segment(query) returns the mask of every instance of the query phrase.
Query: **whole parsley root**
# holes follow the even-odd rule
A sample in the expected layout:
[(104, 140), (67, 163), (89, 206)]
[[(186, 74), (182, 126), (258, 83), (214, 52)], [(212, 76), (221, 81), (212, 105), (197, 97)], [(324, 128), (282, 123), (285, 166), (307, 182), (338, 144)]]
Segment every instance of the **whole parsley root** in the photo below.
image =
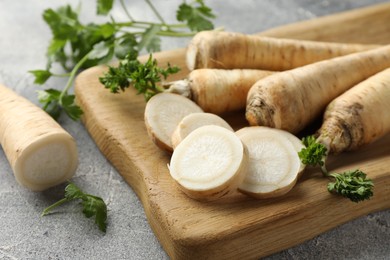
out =
[(303, 163), (315, 166), (316, 165), (321, 166), (323, 174), (334, 179), (334, 183), (329, 183), (328, 190), (333, 191), (356, 202), (370, 198), (373, 194), (373, 182), (367, 178), (366, 174), (359, 170), (349, 171), (343, 174), (329, 173), (326, 169), (325, 164), (325, 160), (327, 153), (337, 154), (342, 152), (355, 150), (376, 140), (390, 133), (390, 69), (386, 69), (360, 83), (333, 100), (327, 107), (324, 114), (324, 120), (322, 125), (318, 132), (319, 135), (317, 140), (313, 137), (308, 137), (302, 141), (307, 147), (299, 153)]
[(328, 147), (331, 153), (337, 153), (355, 150), (362, 146), (370, 143), (390, 133), (390, 67), (360, 83), (333, 100), (326, 108), (324, 115), (323, 123), (319, 131), (320, 135), (319, 140)]
[(234, 32), (212, 31), (204, 31), (196, 34), (191, 41), (188, 47), (186, 56), (187, 66), (190, 70), (205, 68), (234, 69), (258, 69), (278, 71), (286, 70), (298, 67), (318, 61), (378, 47), (380, 45), (347, 44), (287, 39), (283, 39), (252, 35), (248, 35)]
[(244, 69), (233, 69), (229, 70), (219, 69), (197, 69), (189, 73), (186, 79), (172, 82), (165, 84), (166, 91), (181, 94), (190, 98), (201, 107), (204, 111), (220, 115), (225, 113), (239, 110), (245, 108), (247, 95), (248, 91), (256, 81), (274, 73), (266, 70)]
[(248, 96), (246, 110), (246, 117), (250, 125), (259, 125), (272, 127), (286, 130), (294, 134), (298, 133), (320, 116), (331, 101), (360, 82), (390, 66), (390, 44), (386, 46), (366, 51), (359, 52), (314, 63), (290, 70), (277, 73), (269, 76), (256, 82), (249, 91)]
[(68, 133), (44, 111), (26, 99), (18, 95), (10, 89), (4, 86), (0, 85), (0, 142), (7, 157), (16, 179), (19, 183), (33, 191), (41, 191), (62, 183), (73, 176), (78, 166), (78, 155), (76, 143), (72, 136)]
[(185, 79), (169, 82), (165, 82), (168, 76), (179, 71), (179, 67), (168, 65), (164, 68), (159, 67), (157, 61), (150, 55), (148, 60), (144, 63), (139, 62), (136, 53), (130, 53), (115, 67), (110, 66), (108, 71), (104, 75), (100, 77), (100, 82), (113, 93), (118, 93), (132, 86), (148, 100), (157, 93), (166, 92), (179, 94), (192, 100), (206, 112), (217, 114), (222, 114), (233, 111), (244, 109), (246, 104), (247, 93), (254, 83), (259, 80), (276, 72), (263, 70), (245, 69), (222, 70), (224, 69), (200, 69), (190, 72)]
[(387, 69), (374, 75), (345, 92), (330, 103), (325, 110), (323, 124), (319, 130), (317, 139), (312, 136), (304, 138), (303, 142), (306, 148), (301, 151), (299, 155), (303, 163), (314, 166), (319, 165), (324, 175), (335, 180), (327, 186), (329, 191), (335, 192), (356, 202), (368, 199), (373, 195), (373, 182), (367, 178), (366, 174), (358, 169), (344, 173), (329, 173), (326, 168), (325, 161), (327, 154), (337, 154), (342, 152), (355, 150), (376, 140), (390, 133), (390, 101), (390, 69)]

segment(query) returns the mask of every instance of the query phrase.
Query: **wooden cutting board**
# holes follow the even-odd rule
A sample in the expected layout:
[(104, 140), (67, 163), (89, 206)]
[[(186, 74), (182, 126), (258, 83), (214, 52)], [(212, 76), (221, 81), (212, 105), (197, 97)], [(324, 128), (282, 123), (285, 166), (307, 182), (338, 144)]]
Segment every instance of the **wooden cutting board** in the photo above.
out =
[[(77, 78), (75, 89), (77, 100), (84, 111), (83, 122), (101, 151), (135, 191), (142, 202), (149, 222), (160, 242), (170, 257), (174, 259), (198, 259), (259, 258), (296, 245), (336, 226), (368, 213), (390, 208), (390, 134), (373, 144), (353, 153), (346, 153), (335, 158), (329, 158), (329, 169), (336, 171), (358, 168), (368, 173), (375, 183), (375, 194), (371, 200), (357, 204), (331, 194), (326, 190), (327, 180), (322, 177), (318, 170), (308, 169), (293, 190), (285, 196), (277, 199), (258, 200), (252, 199), (238, 193), (217, 202), (203, 203), (190, 199), (181, 192), (169, 175), (167, 165), (171, 155), (158, 149), (147, 136), (143, 118), (145, 102), (142, 96), (138, 96), (131, 89), (122, 94), (110, 94), (97, 80), (107, 69), (103, 65), (83, 71)], [(390, 2), (375, 6), (288, 25), (260, 33), (269, 36), (315, 40), (390, 44)], [(172, 79), (184, 78), (188, 72), (185, 66), (184, 49), (155, 53), (160, 64), (170, 63), (181, 67), (182, 71)], [(246, 125), (244, 113), (227, 114), (226, 119), (237, 129)]]

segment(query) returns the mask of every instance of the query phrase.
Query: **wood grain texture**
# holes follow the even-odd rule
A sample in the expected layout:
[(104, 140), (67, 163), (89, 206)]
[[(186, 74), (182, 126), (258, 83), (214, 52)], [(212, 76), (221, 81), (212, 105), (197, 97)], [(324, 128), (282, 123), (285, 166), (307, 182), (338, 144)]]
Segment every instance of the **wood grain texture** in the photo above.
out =
[[(170, 159), (170, 154), (159, 150), (147, 136), (143, 118), (145, 103), (143, 97), (130, 90), (122, 94), (110, 94), (97, 80), (106, 70), (106, 66), (98, 66), (85, 71), (78, 76), (75, 85), (76, 97), (84, 112), (83, 123), (102, 152), (120, 173), (137, 194), (142, 202), (150, 224), (163, 247), (172, 259), (244, 259), (259, 258), (296, 245), (336, 226), (368, 213), (390, 208), (390, 135), (356, 152), (343, 154), (337, 157), (328, 159), (330, 171), (339, 171), (358, 167), (367, 173), (375, 182), (375, 194), (371, 200), (357, 204), (329, 193), (326, 189), (327, 182), (317, 170), (308, 169), (291, 192), (281, 198), (262, 200), (256, 200), (237, 193), (219, 201), (206, 203), (193, 200), (182, 193), (169, 175), (167, 164)], [(269, 36), (345, 42), (390, 43), (390, 3), (343, 13), (273, 29), (262, 33)], [(160, 65), (169, 62), (184, 69), (171, 80), (185, 77), (188, 72), (185, 68), (185, 49), (155, 53)], [(225, 118), (236, 129), (246, 125), (244, 113), (227, 114)], [(361, 33), (348, 33), (357, 30)]]

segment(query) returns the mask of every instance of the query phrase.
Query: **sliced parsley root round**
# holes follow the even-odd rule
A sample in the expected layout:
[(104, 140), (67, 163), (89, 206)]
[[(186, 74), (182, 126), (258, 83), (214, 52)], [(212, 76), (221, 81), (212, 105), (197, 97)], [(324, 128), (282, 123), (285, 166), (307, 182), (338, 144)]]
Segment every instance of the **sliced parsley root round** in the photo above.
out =
[(277, 197), (285, 194), (293, 188), (297, 180), (299, 174), (302, 170), (300, 160), (296, 149), (286, 135), (280, 131), (269, 128), (261, 127), (246, 127), (237, 131), (236, 134), (247, 147), (249, 156), (248, 169), (244, 180), (239, 186), (239, 191), (243, 193), (258, 199)]
[(64, 182), (71, 178), (75, 173), (78, 163), (78, 155), (76, 143), (70, 134), (68, 133), (44, 111), (16, 93), (4, 86), (0, 85), (0, 141), (17, 181), (24, 186), (34, 191), (41, 191)]
[(174, 148), (186, 137), (193, 131), (198, 128), (202, 126), (209, 125), (217, 125), (225, 128), (233, 132), (232, 127), (222, 118), (214, 114), (210, 113), (193, 113), (184, 117), (177, 126), (175, 130), (172, 135), (171, 141)]
[(212, 125), (207, 125), (199, 128), (190, 133), (176, 148), (173, 152), (169, 166), (170, 173), (174, 180), (178, 183), (181, 188), (189, 197), (199, 200), (214, 200), (223, 197), (231, 192), (236, 191), (238, 186), (242, 181), (245, 176), (247, 161), (247, 153), (245, 147), (235, 133), (223, 127)]
[(203, 112), (202, 109), (189, 99), (177, 94), (167, 93), (160, 93), (153, 96), (147, 103), (145, 109), (144, 118), (147, 131), (153, 142), (160, 148), (167, 151), (172, 152), (173, 148), (171, 140), (171, 137), (176, 127), (182, 119), (184, 117), (189, 114)]

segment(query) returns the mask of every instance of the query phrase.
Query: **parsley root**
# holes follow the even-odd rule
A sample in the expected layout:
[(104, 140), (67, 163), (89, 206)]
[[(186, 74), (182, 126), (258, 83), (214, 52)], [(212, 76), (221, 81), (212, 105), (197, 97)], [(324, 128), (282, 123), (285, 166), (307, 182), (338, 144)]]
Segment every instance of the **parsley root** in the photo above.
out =
[(176, 92), (180, 94), (188, 93), (184, 95), (192, 99), (196, 103), (206, 112), (217, 114), (221, 114), (245, 108), (247, 94), (252, 85), (258, 80), (272, 74), (274, 72), (262, 70), (242, 69), (225, 70), (221, 69), (198, 69), (189, 73), (187, 79), (169, 83), (170, 87), (167, 91)]
[(369, 199), (373, 194), (373, 182), (368, 178), (366, 174), (358, 169), (342, 173), (329, 173), (326, 167), (326, 159), (328, 154), (336, 154), (357, 149), (362, 146), (371, 143), (389, 133), (390, 133), (390, 102), (390, 69), (387, 69), (374, 75), (345, 92), (330, 103), (325, 110), (323, 123), (317, 134), (317, 139), (313, 136), (306, 137), (303, 141), (306, 147), (299, 152), (299, 156), (304, 164), (315, 166), (319, 165), (324, 176), (331, 178), (335, 181), (328, 184), (328, 191), (336, 193), (348, 198), (352, 201), (357, 202)]
[(291, 69), (318, 61), (327, 59), (373, 48), (378, 47), (378, 45), (370, 45), (348, 44), (309, 41), (286, 39), (281, 39), (252, 35), (247, 35), (238, 33), (217, 31), (204, 31), (196, 34), (191, 41), (187, 50), (187, 65), (190, 70), (202, 68), (242, 69), (243, 68), (272, 70), (279, 71)]
[(387, 69), (369, 78), (350, 89), (332, 101), (326, 108), (324, 115), (323, 123), (319, 131), (319, 142), (325, 144), (330, 153), (340, 153), (346, 151), (355, 150), (364, 145), (368, 144), (389, 133), (390, 133), (390, 69)]
[(181, 188), (189, 197), (200, 200), (215, 200), (237, 190), (238, 185), (241, 183), (245, 175), (247, 162), (247, 153), (245, 147), (235, 133), (223, 127), (212, 125), (207, 125), (199, 128), (190, 133), (176, 148), (173, 152), (169, 166), (170, 173), (174, 180), (178, 183)]
[(172, 135), (171, 141), (174, 149), (186, 136), (187, 136), (193, 131), (198, 128), (205, 125), (217, 125), (225, 128), (229, 130), (233, 131), (232, 127), (222, 118), (214, 114), (210, 113), (191, 113), (183, 118), (179, 123), (176, 128)]
[(160, 148), (167, 151), (172, 152), (173, 150), (171, 139), (172, 134), (182, 118), (191, 113), (203, 112), (202, 109), (189, 99), (177, 94), (167, 93), (160, 93), (153, 96), (146, 104), (144, 115), (144, 119), (148, 135), (149, 135), (154, 143)]
[(300, 172), (303, 170), (297, 153), (297, 149), (289, 139), (293, 140), (289, 133), (283, 131), (265, 127), (246, 127), (237, 131), (236, 134), (247, 147), (249, 156), (248, 169), (243, 182), (239, 186), (239, 191), (255, 198), (268, 198), (282, 196), (292, 189), (296, 182)]
[(72, 177), (76, 170), (78, 163), (78, 156), (76, 143), (72, 137), (44, 111), (16, 93), (4, 86), (0, 85), (0, 141), (17, 181), (26, 187), (34, 191), (41, 191), (64, 182)]
[(355, 53), (318, 62), (272, 75), (258, 81), (253, 85), (248, 94), (246, 112), (246, 117), (250, 125), (260, 125), (283, 129), (295, 134), (304, 128), (322, 113), (327, 105), (335, 98), (358, 83), (380, 71), (390, 66), (390, 44), (376, 49)]

